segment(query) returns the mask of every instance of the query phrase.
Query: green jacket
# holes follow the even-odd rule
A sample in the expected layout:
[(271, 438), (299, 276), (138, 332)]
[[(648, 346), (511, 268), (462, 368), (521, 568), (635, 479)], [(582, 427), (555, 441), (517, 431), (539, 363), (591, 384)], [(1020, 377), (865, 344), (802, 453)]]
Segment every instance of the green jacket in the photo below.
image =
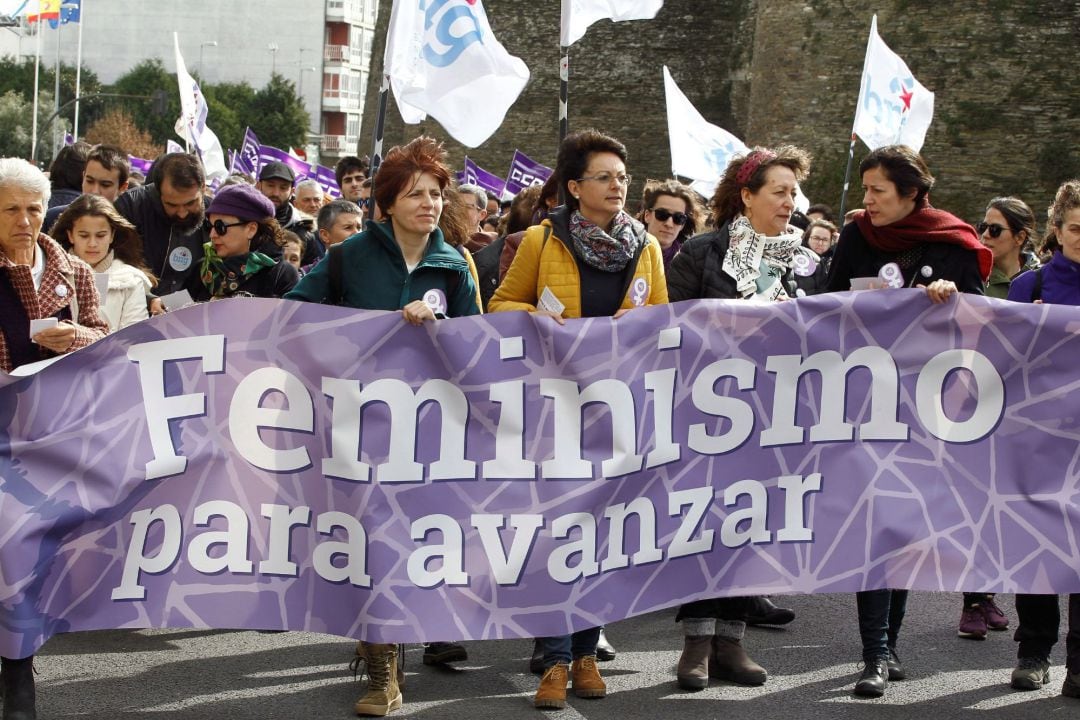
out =
[[(467, 262), (461, 253), (444, 241), (441, 230), (435, 229), (431, 234), (425, 255), (411, 274), (407, 270), (404, 258), (393, 236), (392, 224), (388, 221), (381, 223), (369, 221), (364, 231), (349, 238), (342, 243), (343, 263), (341, 305), (361, 309), (398, 310), (414, 300), (424, 300), (427, 291), (440, 290), (448, 306), (443, 314), (452, 317), (480, 314), (476, 302), (476, 289)], [(290, 299), (321, 303), (327, 301), (329, 294), (328, 254), (283, 297)]]

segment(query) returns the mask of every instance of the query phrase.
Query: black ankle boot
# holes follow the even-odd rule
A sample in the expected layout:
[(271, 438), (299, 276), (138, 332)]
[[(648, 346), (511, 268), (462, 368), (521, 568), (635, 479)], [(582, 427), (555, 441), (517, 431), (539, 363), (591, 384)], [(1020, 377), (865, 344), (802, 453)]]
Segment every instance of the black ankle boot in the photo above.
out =
[(35, 690), (33, 672), (33, 656), (19, 660), (4, 658), (0, 659), (0, 677), (3, 689), (3, 720), (36, 720), (35, 699)]
[(881, 697), (888, 685), (889, 673), (886, 658), (878, 658), (878, 659), (866, 661), (864, 669), (854, 688), (854, 695), (865, 697)]

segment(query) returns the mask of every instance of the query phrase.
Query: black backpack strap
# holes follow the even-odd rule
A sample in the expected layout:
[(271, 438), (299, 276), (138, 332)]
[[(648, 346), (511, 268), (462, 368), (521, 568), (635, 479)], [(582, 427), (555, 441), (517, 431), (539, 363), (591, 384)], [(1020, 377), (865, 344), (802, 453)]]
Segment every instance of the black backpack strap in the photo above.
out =
[(1034, 303), (1035, 302), (1042, 299), (1043, 275), (1044, 266), (1040, 266), (1035, 272), (1035, 284), (1033, 285), (1030, 302)]
[(342, 243), (338, 243), (328, 248), (326, 257), (329, 288), (326, 303), (332, 305), (340, 305), (343, 298), (343, 272)]

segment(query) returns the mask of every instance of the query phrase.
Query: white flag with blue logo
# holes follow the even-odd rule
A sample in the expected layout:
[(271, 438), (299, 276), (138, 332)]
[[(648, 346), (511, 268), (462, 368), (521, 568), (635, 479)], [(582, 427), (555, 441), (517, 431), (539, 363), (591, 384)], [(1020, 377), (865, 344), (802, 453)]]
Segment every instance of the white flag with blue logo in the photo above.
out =
[(663, 4), (663, 0), (562, 0), (561, 13), (561, 27), (560, 44), (566, 48), (584, 36), (589, 26), (601, 19), (610, 19), (614, 22), (655, 18)]
[(906, 145), (917, 151), (921, 149), (933, 116), (934, 94), (916, 80), (903, 60), (886, 45), (877, 33), (876, 14), (873, 19), (866, 53), (860, 91), (853, 130), (871, 150), (894, 144)]
[(677, 85), (665, 65), (663, 70), (671, 156), (672, 156), (672, 173), (699, 181), (698, 187), (707, 190), (714, 187), (721, 179), (729, 161), (734, 155), (747, 152), (748, 148), (740, 139), (722, 128), (708, 122), (697, 110)]
[(495, 39), (480, 0), (394, 0), (389, 27), (384, 63), (398, 108), (405, 123), (417, 124), (431, 114), (453, 138), (469, 147), (476, 147), (485, 141), (497, 130), (529, 79), (529, 71), (524, 62), (511, 54)]

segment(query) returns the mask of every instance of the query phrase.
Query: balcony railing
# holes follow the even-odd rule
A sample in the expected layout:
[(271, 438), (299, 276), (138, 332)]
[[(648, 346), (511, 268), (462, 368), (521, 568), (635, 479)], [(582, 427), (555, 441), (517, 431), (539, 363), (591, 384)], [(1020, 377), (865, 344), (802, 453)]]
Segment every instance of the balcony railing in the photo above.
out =
[(339, 135), (323, 135), (320, 144), (320, 149), (322, 152), (338, 154), (354, 152), (358, 145), (359, 138), (355, 136)]
[(324, 49), (324, 61), (327, 63), (346, 63), (357, 67), (361, 67), (364, 61), (362, 50), (346, 45), (327, 45)]
[[(364, 22), (363, 7), (363, 3), (356, 0), (327, 0), (326, 9), (327, 20), (333, 21), (337, 20), (357, 24)], [(369, 0), (373, 2), (376, 0)]]

